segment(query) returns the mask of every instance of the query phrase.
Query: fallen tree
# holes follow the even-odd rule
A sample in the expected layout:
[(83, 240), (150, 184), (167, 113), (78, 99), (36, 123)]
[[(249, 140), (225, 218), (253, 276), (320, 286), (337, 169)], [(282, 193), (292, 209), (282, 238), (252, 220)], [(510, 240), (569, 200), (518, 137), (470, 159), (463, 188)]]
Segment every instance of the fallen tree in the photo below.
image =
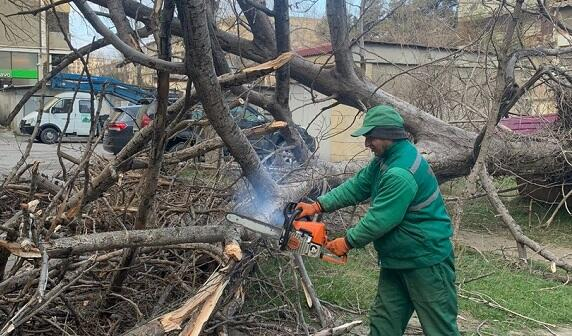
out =
[[(569, 143), (540, 137), (520, 137), (497, 128), (499, 117), (524, 94), (520, 90), (508, 100), (503, 93), (513, 82), (517, 61), (541, 51), (518, 52), (510, 50), (516, 23), (507, 24), (507, 38), (499, 62), (493, 100), (486, 125), (479, 134), (451, 125), (384, 91), (356, 69), (351, 48), (353, 43), (346, 4), (343, 0), (327, 0), (326, 7), (334, 64), (326, 67), (291, 53), (288, 32), (289, 5), (284, 1), (276, 1), (272, 10), (255, 0), (237, 1), (245, 16), (236, 18), (251, 31), (252, 39), (215, 27), (214, 4), (200, 0), (156, 0), (152, 9), (134, 0), (75, 0), (76, 7), (103, 38), (66, 56), (65, 64), (109, 43), (121, 52), (126, 61), (157, 69), (159, 98), (152, 108), (157, 118), (147, 127), (141, 129), (111, 161), (85, 154), (80, 160), (70, 159), (75, 165), (63, 184), (56, 185), (38, 173), (38, 164), (15, 168), (3, 185), (2, 198), (10, 215), (0, 228), (8, 234), (0, 242), (3, 253), (0, 270), (6, 268), (10, 254), (19, 257), (0, 286), (11, 309), (1, 309), (5, 319), (0, 335), (38, 325), (54, 331), (76, 330), (83, 334), (117, 333), (162, 335), (179, 328), (184, 336), (235, 330), (252, 333), (254, 328), (290, 333), (302, 329), (307, 334), (334, 334), (346, 331), (359, 322), (333, 327), (322, 311), (317, 311), (322, 330), (305, 322), (300, 302), (289, 301), (284, 284), (271, 292), (285, 301), (285, 305), (259, 313), (260, 317), (277, 310), (285, 323), (261, 322), (240, 314), (249, 277), (253, 275), (254, 261), (266, 247), (223, 220), (225, 212), (239, 210), (279, 225), (283, 205), (327, 186), (335, 186), (360, 168), (363, 162), (326, 163), (312, 157), (293, 124), (288, 98), (290, 78), (323, 95), (362, 111), (377, 104), (391, 104), (399, 110), (418, 148), (427, 157), (441, 181), (469, 175), (480, 178), (492, 203), (520, 244), (525, 244), (563, 269), (570, 270), (570, 265), (522, 234), (496, 195), (490, 175), (540, 176), (570, 172)], [(266, 168), (247, 138), (280, 130), (298, 161), (294, 166)], [(271, 124), (242, 132), (232, 118), (222, 90), (226, 90), (269, 111), (276, 121)], [(164, 153), (166, 140), (184, 128), (209, 124), (218, 136), (173, 153)], [(216, 170), (182, 179), (186, 167), (199, 167), (193, 160), (225, 145), (234, 162), (219, 158)], [(167, 107), (165, 92), (170, 74), (182, 74), (188, 78), (186, 96)], [(273, 95), (255, 91), (250, 84), (275, 71), (276, 81)], [(144, 53), (135, 37), (149, 34), (155, 38), (159, 57)], [(171, 36), (181, 37), (184, 52), (183, 63), (170, 60)], [(257, 63), (233, 74), (226, 60), (230, 54)], [(110, 14), (118, 34), (108, 29), (90, 3), (116, 12)], [(298, 259), (290, 272), (303, 278), (305, 288), (312, 288), (302, 262)], [(46, 81), (32, 88), (3, 123), (7, 125), (32, 94)], [(191, 120), (189, 111), (200, 103), (205, 112), (205, 120)], [(530, 87), (543, 76), (555, 76), (552, 70), (533, 76), (523, 87)], [(68, 312), (76, 324), (73, 328), (61, 321), (61, 310)], [(133, 31), (122, 13), (146, 26)], [(314, 291), (306, 290), (306, 303), (320, 303)], [(544, 50), (546, 55), (558, 55), (567, 51)], [(166, 174), (162, 169), (174, 167), (176, 173)], [(209, 243), (190, 248), (188, 243)], [(58, 66), (45, 80), (63, 68)], [(100, 251), (118, 250), (100, 256)], [(29, 171), (30, 179), (22, 178)]]

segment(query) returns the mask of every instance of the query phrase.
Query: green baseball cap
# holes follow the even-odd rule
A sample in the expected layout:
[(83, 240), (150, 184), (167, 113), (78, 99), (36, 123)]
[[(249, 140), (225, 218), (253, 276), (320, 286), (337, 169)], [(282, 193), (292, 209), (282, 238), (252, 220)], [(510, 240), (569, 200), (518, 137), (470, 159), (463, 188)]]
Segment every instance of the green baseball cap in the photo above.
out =
[(406, 138), (406, 134), (404, 128), (404, 123), (403, 119), (397, 111), (392, 107), (388, 105), (378, 105), (371, 108), (366, 112), (362, 127), (351, 134), (354, 137), (364, 136), (371, 132), (375, 134), (370, 135), (380, 138), (391, 139), (397, 139)]

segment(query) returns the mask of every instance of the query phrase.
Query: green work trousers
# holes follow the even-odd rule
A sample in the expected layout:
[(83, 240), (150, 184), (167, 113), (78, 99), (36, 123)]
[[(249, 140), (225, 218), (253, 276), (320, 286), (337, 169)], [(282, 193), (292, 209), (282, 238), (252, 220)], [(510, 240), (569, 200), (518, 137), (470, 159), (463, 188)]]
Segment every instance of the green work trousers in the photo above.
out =
[(453, 254), (441, 263), (429, 267), (412, 269), (381, 269), (377, 295), (370, 313), (370, 336), (394, 336), (403, 335), (409, 320), (415, 309), (425, 336), (436, 336), (459, 335), (457, 324), (457, 300), (455, 284), (455, 274)]

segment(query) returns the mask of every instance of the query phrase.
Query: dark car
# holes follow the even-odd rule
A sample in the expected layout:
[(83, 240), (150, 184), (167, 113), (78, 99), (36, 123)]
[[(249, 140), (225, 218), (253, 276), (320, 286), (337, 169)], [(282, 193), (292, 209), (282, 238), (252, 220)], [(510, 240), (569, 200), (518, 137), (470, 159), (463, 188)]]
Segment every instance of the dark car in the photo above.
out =
[[(143, 127), (147, 126), (154, 116), (153, 114), (147, 115), (148, 105), (137, 105), (118, 108), (115, 110), (117, 114), (112, 115), (107, 125), (107, 132), (104, 137), (103, 144), (104, 149), (115, 154), (121, 150), (133, 136), (134, 132)], [(251, 106), (246, 105), (231, 109), (231, 114), (241, 129), (246, 129), (270, 122), (268, 118)], [(255, 150), (261, 159), (267, 158), (268, 163), (273, 160), (269, 155), (286, 145), (285, 139), (277, 132), (250, 140)], [(199, 127), (195, 127), (180, 132), (169, 140), (166, 146), (166, 151), (174, 151), (182, 149), (199, 141), (203, 138), (202, 134), (203, 128)], [(315, 140), (301, 127), (297, 125), (297, 128), (310, 150), (315, 151), (316, 147)], [(192, 117), (196, 120), (201, 119), (204, 115), (204, 111), (197, 109), (192, 112)], [(225, 151), (225, 155), (229, 154)]]
[[(151, 105), (134, 105), (115, 108), (106, 125), (107, 132), (105, 134), (103, 140), (103, 148), (107, 151), (116, 154), (120, 152), (131, 139), (137, 131), (147, 126), (153, 118), (154, 114), (147, 115), (147, 112)], [(167, 151), (173, 150), (177, 146), (189, 142), (194, 136), (190, 130), (183, 130), (169, 140), (166, 146)]]
[(139, 115), (142, 110), (146, 109), (147, 105), (134, 105), (130, 106), (127, 106), (115, 108), (113, 112), (108, 119), (106, 127), (106, 132), (103, 139), (103, 149), (114, 154), (119, 153), (124, 146), (130, 141), (133, 136), (135, 131), (145, 126), (151, 121), (148, 117), (138, 122)]
[[(280, 152), (281, 156), (290, 152), (278, 151), (287, 145), (285, 139), (278, 131), (259, 138), (253, 138), (249, 140), (260, 158), (270, 162), (275, 158), (273, 154)], [(231, 114), (241, 129), (245, 129), (250, 128), (270, 122), (270, 119), (250, 105), (244, 105), (230, 110)], [(307, 130), (296, 124), (296, 128), (305, 142), (311, 152), (316, 151), (316, 143), (314, 138), (308, 134)]]

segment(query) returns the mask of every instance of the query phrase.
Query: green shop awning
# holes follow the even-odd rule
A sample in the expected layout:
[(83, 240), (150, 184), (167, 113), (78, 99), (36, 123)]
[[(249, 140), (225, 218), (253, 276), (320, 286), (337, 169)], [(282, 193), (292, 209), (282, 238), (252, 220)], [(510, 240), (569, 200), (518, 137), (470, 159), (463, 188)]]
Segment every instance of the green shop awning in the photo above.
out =
[(29, 79), (37, 79), (38, 77), (38, 70), (36, 69), (13, 69), (11, 70), (12, 78)]
[(0, 69), (0, 78), (5, 78), (26, 79), (37, 79), (38, 77), (38, 70), (36, 69)]

